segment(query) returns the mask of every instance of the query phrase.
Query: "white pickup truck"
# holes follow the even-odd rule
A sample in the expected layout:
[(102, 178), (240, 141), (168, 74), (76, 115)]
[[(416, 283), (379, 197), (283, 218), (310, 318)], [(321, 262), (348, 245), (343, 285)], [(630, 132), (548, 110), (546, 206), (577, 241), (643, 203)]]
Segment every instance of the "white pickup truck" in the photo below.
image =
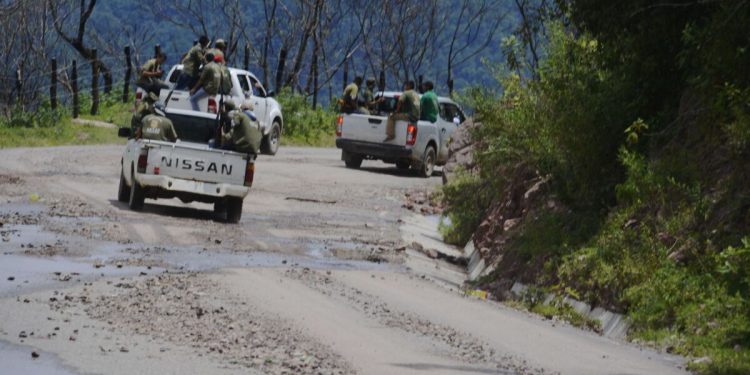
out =
[[(222, 99), (222, 95), (204, 98), (198, 102), (199, 111), (192, 110), (189, 91), (179, 90), (172, 90), (182, 70), (182, 65), (178, 64), (172, 67), (168, 74), (166, 83), (170, 86), (170, 89), (161, 89), (159, 101), (163, 106), (166, 114), (173, 122), (180, 137), (188, 131), (207, 143), (214, 135), (218, 107)], [(231, 93), (225, 97), (233, 100), (237, 106), (248, 100), (255, 106), (253, 111), (260, 125), (264, 136), (261, 146), (261, 153), (275, 156), (278, 150), (283, 129), (283, 118), (280, 104), (272, 97), (273, 93), (268, 93), (253, 74), (245, 70), (234, 68), (229, 68), (233, 86)], [(136, 102), (142, 97), (143, 93), (140, 88), (136, 93)]]
[(400, 93), (387, 91), (376, 94), (375, 98), (383, 98), (375, 114), (367, 115), (353, 113), (339, 115), (337, 120), (336, 137), (336, 147), (342, 149), (342, 159), (348, 168), (359, 168), (364, 159), (374, 160), (379, 159), (387, 163), (393, 163), (400, 169), (413, 168), (421, 177), (431, 177), (435, 165), (444, 165), (448, 159), (448, 141), (458, 125), (464, 121), (465, 117), (459, 106), (449, 98), (438, 97), (439, 107), (439, 114), (437, 122), (420, 121), (415, 124), (404, 121), (396, 122), (395, 139), (384, 143), (387, 114), (394, 112)]
[[(190, 139), (191, 133), (181, 133), (177, 130), (178, 137), (183, 138), (183, 134), (187, 134), (188, 138), (180, 139), (175, 143), (131, 138), (131, 128), (120, 128), (118, 135), (129, 138), (121, 162), (121, 173), (117, 200), (128, 203), (130, 209), (139, 210), (143, 207), (145, 199), (177, 198), (186, 203), (194, 201), (213, 203), (215, 213), (228, 222), (235, 223), (241, 219), (243, 200), (253, 183), (256, 155), (209, 148), (207, 144), (200, 139)], [(174, 127), (184, 130), (185, 126)]]

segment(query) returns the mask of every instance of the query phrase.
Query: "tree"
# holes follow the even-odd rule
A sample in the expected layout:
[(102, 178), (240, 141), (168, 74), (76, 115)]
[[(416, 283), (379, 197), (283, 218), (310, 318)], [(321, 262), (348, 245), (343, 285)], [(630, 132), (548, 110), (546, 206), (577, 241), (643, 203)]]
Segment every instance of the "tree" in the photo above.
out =
[[(93, 49), (87, 47), (84, 40), (87, 34), (86, 29), (89, 21), (96, 5), (96, 0), (80, 0), (79, 7), (69, 6), (67, 1), (59, 0), (49, 0), (48, 2), (55, 30), (59, 36), (84, 58), (88, 60), (91, 64), (97, 64), (104, 78), (105, 86), (105, 92), (110, 92), (112, 88), (113, 80), (111, 71), (107, 64), (103, 62), (100, 56), (94, 58)], [(72, 34), (65, 33), (69, 23), (76, 26), (70, 28), (76, 32)], [(76, 17), (72, 15), (77, 8), (77, 23)]]

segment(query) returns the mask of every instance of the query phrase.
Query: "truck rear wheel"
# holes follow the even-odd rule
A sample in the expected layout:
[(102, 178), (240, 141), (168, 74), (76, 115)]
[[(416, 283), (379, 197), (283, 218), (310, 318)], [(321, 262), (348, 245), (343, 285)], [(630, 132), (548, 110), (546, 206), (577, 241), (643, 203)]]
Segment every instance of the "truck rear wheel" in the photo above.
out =
[(349, 168), (356, 169), (360, 168), (363, 161), (363, 157), (360, 155), (348, 153), (345, 153), (344, 159), (346, 167)]
[(145, 192), (144, 188), (139, 185), (135, 179), (133, 172), (131, 176), (132, 183), (130, 188), (129, 203), (129, 208), (133, 210), (141, 210), (143, 207), (145, 199)]
[(123, 203), (128, 202), (129, 198), (130, 190), (125, 181), (124, 174), (121, 168), (121, 174), (119, 183), (118, 196), (118, 201)]
[(420, 167), (418, 171), (419, 176), (427, 178), (432, 176), (436, 158), (436, 152), (434, 146), (428, 146), (424, 154)]
[(277, 119), (273, 121), (272, 127), (268, 135), (263, 138), (261, 145), (261, 153), (268, 155), (275, 155), (278, 151), (281, 135), (281, 127)]
[(235, 197), (228, 197), (226, 200), (226, 215), (227, 219), (226, 219), (228, 223), (238, 223), (241, 218), (243, 206), (243, 199)]

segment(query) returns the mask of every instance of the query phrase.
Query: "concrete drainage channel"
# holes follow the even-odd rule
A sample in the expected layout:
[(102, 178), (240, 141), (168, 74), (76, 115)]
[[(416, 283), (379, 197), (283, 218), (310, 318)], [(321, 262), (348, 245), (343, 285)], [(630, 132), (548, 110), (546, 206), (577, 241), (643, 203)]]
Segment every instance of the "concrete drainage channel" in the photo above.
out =
[[(463, 250), (444, 243), (438, 228), (439, 218), (419, 215), (411, 215), (403, 219), (400, 227), (402, 240), (408, 245), (407, 252), (410, 256), (407, 261), (407, 266), (415, 272), (426, 276), (451, 289), (461, 290), (465, 281), (474, 281), (493, 272), (496, 266), (487, 264), (470, 240)], [(625, 316), (599, 307), (593, 307), (585, 303), (566, 296), (562, 300), (580, 314), (589, 318), (600, 322), (603, 336), (614, 339), (625, 340), (630, 325)], [(520, 282), (515, 282), (510, 291), (515, 297), (519, 298), (530, 288)], [(544, 298), (546, 304), (559, 296), (551, 293)], [(448, 262), (438, 262), (445, 258)], [(467, 264), (465, 268), (459, 265)]]

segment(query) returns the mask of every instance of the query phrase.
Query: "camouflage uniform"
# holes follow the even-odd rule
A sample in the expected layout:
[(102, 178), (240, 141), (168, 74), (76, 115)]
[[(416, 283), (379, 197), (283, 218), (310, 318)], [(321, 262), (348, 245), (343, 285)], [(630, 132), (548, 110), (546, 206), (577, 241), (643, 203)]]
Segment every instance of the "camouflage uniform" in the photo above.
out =
[(263, 136), (258, 122), (253, 120), (245, 113), (238, 110), (229, 112), (232, 124), (229, 132), (222, 135), (222, 142), (223, 148), (232, 149), (238, 152), (257, 154), (259, 150), (260, 144)]
[(343, 102), (341, 106), (341, 111), (347, 113), (354, 112), (357, 108), (357, 103), (358, 93), (359, 89), (356, 83), (351, 83), (347, 85), (343, 93), (342, 98)]
[(163, 141), (175, 142), (177, 138), (176, 132), (172, 123), (168, 118), (154, 114), (149, 114), (142, 119), (141, 137), (145, 139)]
[(395, 138), (395, 123), (398, 121), (409, 121), (416, 124), (420, 116), (420, 102), (419, 97), (413, 89), (411, 89), (403, 92), (398, 101), (398, 112), (391, 114), (388, 118), (386, 128), (386, 133), (387, 137), (385, 141), (389, 141)]

